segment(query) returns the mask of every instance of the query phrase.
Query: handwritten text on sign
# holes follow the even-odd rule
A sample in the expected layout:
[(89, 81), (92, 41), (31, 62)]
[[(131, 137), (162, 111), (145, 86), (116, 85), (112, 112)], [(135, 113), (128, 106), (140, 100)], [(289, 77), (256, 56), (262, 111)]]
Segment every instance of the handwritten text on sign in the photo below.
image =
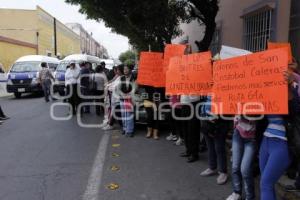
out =
[(137, 82), (141, 85), (154, 86), (158, 84), (159, 82), (159, 77), (163, 70), (163, 53), (145, 52), (141, 52), (140, 56), (140, 60), (138, 74)]
[(205, 53), (201, 53), (186, 55), (184, 56), (171, 58), (168, 70), (166, 76), (166, 93), (170, 95), (177, 95), (181, 94), (188, 95), (206, 95), (212, 92), (212, 86), (211, 88), (212, 78), (212, 74), (211, 53), (206, 51)]
[(288, 87), (283, 75), (283, 71), (287, 70), (288, 60), (288, 55), (286, 49), (276, 49), (234, 58), (216, 62), (213, 67), (214, 86), (213, 88), (214, 94), (213, 101), (214, 105), (212, 109), (215, 114), (288, 114)]

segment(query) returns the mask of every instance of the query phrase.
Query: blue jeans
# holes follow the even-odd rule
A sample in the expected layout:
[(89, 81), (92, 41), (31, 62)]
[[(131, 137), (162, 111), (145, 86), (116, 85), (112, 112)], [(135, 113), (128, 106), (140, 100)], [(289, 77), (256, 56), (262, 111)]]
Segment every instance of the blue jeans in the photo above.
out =
[(287, 142), (281, 139), (274, 138), (264, 137), (261, 145), (260, 152), (259, 160), (261, 175), (260, 187), (261, 191), (261, 200), (276, 200), (275, 185), (280, 178), (284, 173), (289, 166), (291, 161)]
[(121, 108), (121, 112), (122, 120), (123, 131), (124, 131), (126, 135), (132, 135), (134, 131), (134, 114), (133, 109), (128, 109), (125, 102), (121, 100), (120, 104)]
[(227, 163), (226, 140), (226, 136), (228, 131), (227, 124), (223, 124), (219, 123), (218, 124), (209, 122), (207, 121), (201, 121), (201, 130), (203, 133), (207, 144), (208, 152), (208, 156), (209, 168), (213, 170), (219, 169), (217, 170), (222, 173), (227, 173)]
[(241, 137), (239, 132), (236, 129), (233, 136), (232, 145), (232, 159), (233, 157), (232, 166), (232, 181), (233, 189), (235, 193), (242, 194), (242, 186), (244, 183), (244, 187), (246, 196), (246, 200), (254, 200), (255, 198), (255, 187), (253, 173), (253, 162), (256, 150), (256, 144), (255, 139), (245, 139)]
[(49, 79), (45, 80), (43, 80), (41, 86), (42, 84), (43, 93), (44, 91), (44, 96), (46, 101), (49, 101), (49, 97), (51, 92), (50, 93), (51, 85), (51, 80)]

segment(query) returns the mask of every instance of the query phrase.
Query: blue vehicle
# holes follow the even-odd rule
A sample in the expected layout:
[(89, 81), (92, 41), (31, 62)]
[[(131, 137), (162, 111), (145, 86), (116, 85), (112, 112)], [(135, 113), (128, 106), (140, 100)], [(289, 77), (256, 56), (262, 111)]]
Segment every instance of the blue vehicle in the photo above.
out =
[(29, 56), (25, 56), (20, 58), (14, 63), (9, 71), (8, 76), (7, 84), (6, 88), (8, 93), (14, 93), (14, 94), (16, 98), (20, 98), (23, 93), (39, 93), (43, 91), (41, 85), (39, 84), (37, 79), (39, 70), (41, 69), (41, 64), (42, 62), (46, 62), (48, 66), (48, 68), (54, 71), (59, 63), (59, 60), (55, 58), (45, 56), (35, 55), (31, 55)]

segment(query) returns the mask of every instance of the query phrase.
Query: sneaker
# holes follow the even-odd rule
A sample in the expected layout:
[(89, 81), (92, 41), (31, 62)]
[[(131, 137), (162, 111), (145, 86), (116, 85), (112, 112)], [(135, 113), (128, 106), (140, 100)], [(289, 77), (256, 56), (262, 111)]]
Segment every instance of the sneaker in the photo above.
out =
[(285, 187), (285, 191), (290, 192), (299, 192), (300, 190), (300, 188), (298, 188), (294, 185), (288, 185)]
[(0, 120), (8, 120), (10, 118), (6, 116), (2, 116), (1, 118), (0, 116)]
[(104, 127), (101, 129), (105, 131), (113, 130), (114, 129), (113, 126), (108, 125)]
[(236, 193), (232, 193), (226, 200), (240, 200), (241, 199), (241, 195)]
[(218, 185), (222, 185), (226, 184), (226, 183), (228, 179), (228, 175), (224, 173), (220, 173), (217, 179), (217, 183)]
[(177, 141), (176, 140), (175, 145), (179, 146), (183, 145), (183, 139), (182, 139), (179, 137)]
[(217, 174), (216, 170), (213, 170), (209, 168), (207, 169), (200, 174), (200, 176), (206, 177), (215, 175), (216, 174)]
[(104, 121), (100, 126), (100, 128), (103, 128), (108, 125), (107, 122)]
[(177, 136), (172, 134), (172, 132), (167, 138), (166, 136), (166, 140), (169, 141), (176, 141), (177, 140)]

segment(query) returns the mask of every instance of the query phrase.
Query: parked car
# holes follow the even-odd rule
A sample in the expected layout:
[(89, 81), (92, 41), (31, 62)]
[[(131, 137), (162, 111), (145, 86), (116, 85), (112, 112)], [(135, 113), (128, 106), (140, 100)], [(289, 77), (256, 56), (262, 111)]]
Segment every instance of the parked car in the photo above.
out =
[(38, 93), (43, 91), (41, 86), (38, 82), (37, 79), (38, 73), (41, 68), (41, 63), (43, 62), (47, 63), (48, 68), (50, 69), (54, 69), (59, 64), (59, 60), (55, 58), (39, 55), (28, 55), (30, 56), (25, 56), (20, 58), (13, 64), (8, 73), (7, 85), (6, 88), (8, 93), (14, 93), (14, 94), (16, 98), (20, 98), (23, 93)]

